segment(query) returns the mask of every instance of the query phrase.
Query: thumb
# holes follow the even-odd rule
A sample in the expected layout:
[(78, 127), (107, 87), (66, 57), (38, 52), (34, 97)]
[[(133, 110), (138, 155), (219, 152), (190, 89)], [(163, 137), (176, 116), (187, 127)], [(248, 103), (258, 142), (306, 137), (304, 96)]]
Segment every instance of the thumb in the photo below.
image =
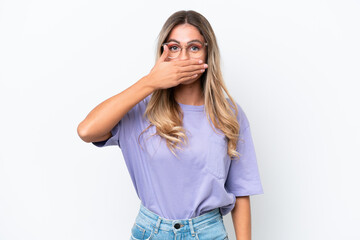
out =
[(166, 44), (164, 45), (163, 46), (164, 49), (162, 54), (159, 59), (160, 62), (165, 61), (166, 57), (167, 58), (169, 50), (167, 45)]

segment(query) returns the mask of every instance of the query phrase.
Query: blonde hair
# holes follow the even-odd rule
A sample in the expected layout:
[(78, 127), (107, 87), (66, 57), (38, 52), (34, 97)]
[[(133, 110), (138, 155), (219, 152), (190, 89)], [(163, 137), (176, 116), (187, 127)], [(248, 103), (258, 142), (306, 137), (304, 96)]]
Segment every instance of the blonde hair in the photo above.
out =
[[(236, 150), (239, 134), (240, 126), (237, 120), (238, 110), (236, 103), (230, 95), (225, 85), (220, 68), (220, 54), (215, 35), (211, 26), (205, 17), (195, 11), (189, 10), (187, 11), (183, 10), (174, 13), (169, 17), (163, 26), (158, 36), (155, 63), (163, 53), (162, 45), (166, 40), (173, 28), (178, 25), (187, 23), (196, 27), (202, 35), (208, 44), (206, 62), (208, 67), (200, 78), (202, 91), (205, 101), (204, 106), (208, 121), (213, 123), (215, 127), (221, 131), (226, 136), (227, 144), (227, 154), (232, 158), (237, 157), (240, 155)], [(151, 125), (156, 126), (156, 134), (165, 139), (167, 146), (176, 157), (175, 149), (182, 149), (178, 145), (182, 143), (188, 144), (188, 141), (185, 130), (182, 126), (183, 114), (181, 107), (175, 100), (173, 92), (174, 88), (160, 89), (154, 91), (149, 101), (144, 114), (148, 119), (150, 124), (140, 135), (144, 133)], [(233, 106), (232, 107), (227, 99), (226, 99), (222, 90), (226, 92)], [(235, 109), (235, 114), (231, 109)], [(210, 124), (215, 131), (214, 126)]]

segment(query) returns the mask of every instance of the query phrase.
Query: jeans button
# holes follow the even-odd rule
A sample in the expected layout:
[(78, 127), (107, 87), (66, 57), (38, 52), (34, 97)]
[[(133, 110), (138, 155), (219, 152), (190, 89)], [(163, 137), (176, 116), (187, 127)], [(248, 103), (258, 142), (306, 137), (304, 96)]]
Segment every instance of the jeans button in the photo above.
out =
[(180, 224), (178, 223), (177, 223), (173, 226), (177, 229), (181, 228), (180, 227)]

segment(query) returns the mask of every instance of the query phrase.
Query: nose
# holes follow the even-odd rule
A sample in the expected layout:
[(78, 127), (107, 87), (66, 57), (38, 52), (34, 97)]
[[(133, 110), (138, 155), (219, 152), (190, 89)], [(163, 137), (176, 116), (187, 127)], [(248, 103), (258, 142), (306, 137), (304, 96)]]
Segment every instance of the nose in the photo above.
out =
[(179, 57), (181, 60), (185, 60), (189, 59), (188, 53), (186, 49), (181, 49), (181, 51), (179, 55)]

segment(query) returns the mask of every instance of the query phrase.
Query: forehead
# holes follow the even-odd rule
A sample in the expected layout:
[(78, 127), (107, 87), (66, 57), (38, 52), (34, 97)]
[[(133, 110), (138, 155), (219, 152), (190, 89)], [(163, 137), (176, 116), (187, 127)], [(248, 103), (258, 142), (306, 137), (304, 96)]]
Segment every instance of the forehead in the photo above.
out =
[(167, 40), (170, 39), (175, 39), (181, 42), (183, 42), (185, 43), (195, 39), (199, 39), (200, 41), (204, 41), (204, 39), (202, 35), (200, 33), (198, 29), (194, 26), (186, 23), (187, 24), (183, 24), (175, 26), (171, 31), (167, 38)]

